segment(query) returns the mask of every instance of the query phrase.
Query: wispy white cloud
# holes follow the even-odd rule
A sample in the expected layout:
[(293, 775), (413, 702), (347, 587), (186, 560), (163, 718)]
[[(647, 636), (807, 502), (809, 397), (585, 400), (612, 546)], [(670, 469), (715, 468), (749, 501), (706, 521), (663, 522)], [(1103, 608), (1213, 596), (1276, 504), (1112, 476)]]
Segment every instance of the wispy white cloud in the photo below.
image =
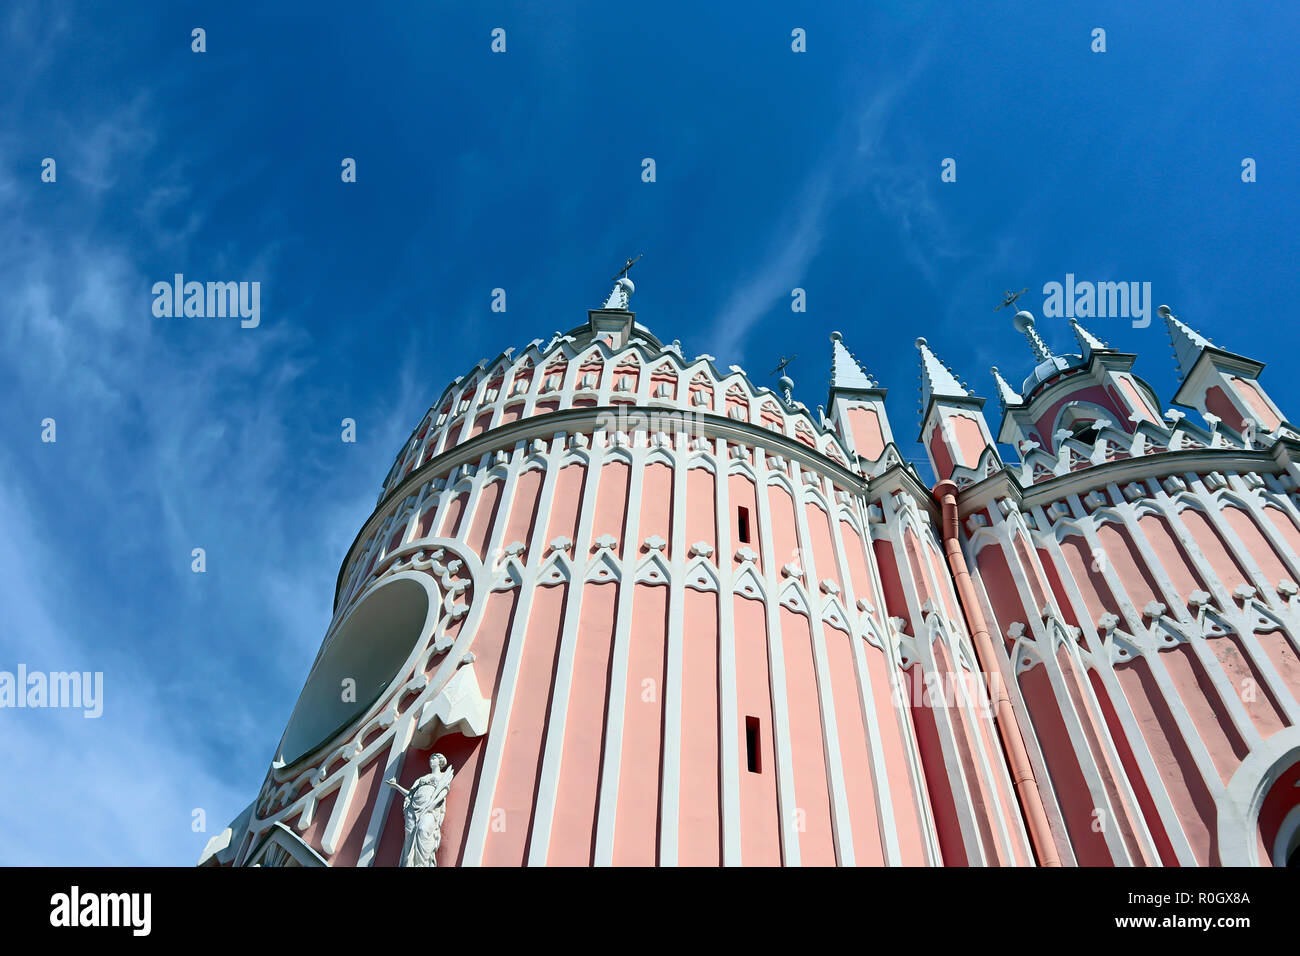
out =
[[(0, 237), (0, 288), (6, 289), (6, 320), (0, 324), (0, 378), (12, 388), (11, 416), (0, 449), (0, 580), (4, 580), (6, 619), (0, 631), (0, 666), (104, 672), (105, 712), (97, 720), (58, 710), (0, 710), (0, 863), (185, 864), (254, 796), (279, 731), (330, 618), (335, 574), (353, 532), (370, 512), (386, 463), (356, 445), (313, 447), (339, 423), (332, 395), (313, 378), (314, 346), (303, 315), (283, 307), (254, 331), (217, 320), (154, 319), (148, 260), (213, 261), (192, 246), (210, 209), (179, 185), (152, 191), (143, 220), (183, 222), (177, 231), (149, 229), (149, 241), (97, 224), (116, 182), (148, 160), (159, 137), (143, 125), (143, 99), (97, 117), (72, 165), (79, 170), (57, 184), (76, 200), (75, 211), (53, 222), (26, 189), (14, 189)], [(364, 447), (395, 449), (407, 435), (422, 387), (408, 359), (397, 392), (382, 406), (348, 410), (373, 434)], [(271, 243), (243, 254), (256, 278), (275, 288), (278, 245)], [(40, 442), (40, 420), (56, 418), (58, 442)], [(207, 549), (208, 573), (189, 570), (194, 547)], [(207, 833), (192, 830), (193, 810), (206, 812)], [(0, 122), (0, 141), (18, 135)]]
[(793, 211), (775, 231), (776, 237), (768, 252), (753, 272), (740, 278), (735, 284), (735, 290), (724, 306), (709, 334), (707, 350), (716, 356), (743, 359), (745, 337), (762, 316), (780, 300), (788, 300), (819, 250), (824, 235), (826, 214), (836, 187), (830, 168), (821, 168), (811, 176), (793, 206)]
[(802, 285), (809, 268), (821, 250), (830, 221), (841, 201), (866, 189), (886, 225), (894, 230), (911, 263), (933, 286), (939, 262), (959, 257), (965, 253), (936, 198), (932, 181), (917, 177), (916, 169), (899, 161), (886, 144), (886, 133), (897, 120), (898, 109), (932, 58), (930, 45), (918, 49), (906, 70), (897, 78), (875, 87), (833, 136), (821, 160), (803, 182), (786, 215), (771, 228), (768, 251), (753, 270), (736, 278), (733, 292), (710, 329), (707, 346), (715, 356), (744, 356), (746, 337), (767, 312), (779, 304), (789, 305), (793, 289)]

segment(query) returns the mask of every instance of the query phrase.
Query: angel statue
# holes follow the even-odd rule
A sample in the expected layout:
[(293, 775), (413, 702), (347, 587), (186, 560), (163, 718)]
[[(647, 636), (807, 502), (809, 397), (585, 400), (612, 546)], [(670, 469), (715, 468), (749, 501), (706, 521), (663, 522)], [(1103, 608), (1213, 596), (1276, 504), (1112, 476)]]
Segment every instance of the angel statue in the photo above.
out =
[(405, 836), (400, 863), (401, 867), (432, 867), (437, 866), (435, 856), (441, 841), (441, 829), (446, 809), (446, 800), (454, 773), (446, 757), (439, 752), (430, 756), (430, 773), (417, 779), (408, 791), (401, 787), (394, 778), (386, 783), (403, 794)]

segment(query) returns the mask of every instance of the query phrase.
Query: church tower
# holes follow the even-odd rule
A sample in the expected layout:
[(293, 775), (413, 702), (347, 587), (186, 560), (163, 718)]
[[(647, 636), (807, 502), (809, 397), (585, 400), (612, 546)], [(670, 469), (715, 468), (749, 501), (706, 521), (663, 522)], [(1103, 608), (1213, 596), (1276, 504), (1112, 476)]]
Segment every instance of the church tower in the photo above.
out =
[(602, 303), (571, 329), (482, 361), (446, 385), (398, 452), (371, 513), (342, 559), (331, 621), (254, 801), (203, 853), (202, 866), (830, 865), (1285, 865), (1300, 860), (1300, 438), (1257, 381), (1262, 364), (1215, 347), (1162, 307), (1183, 381), (1175, 399), (1203, 417), (1168, 411), (1134, 370), (1137, 359), (1074, 323), (1078, 353), (1055, 354), (1025, 311), (1013, 320), (1032, 352), (1021, 379), (1015, 358), (992, 371), (1002, 415), (996, 442), (977, 398), (919, 337), (921, 434), (935, 478), (923, 477), (897, 446), (881, 387), (833, 332), (827, 413), (801, 403), (787, 374), (770, 390), (741, 369), (663, 342), (631, 309), (630, 260)]
[(1211, 415), (1226, 427), (1240, 434), (1273, 433), (1285, 424), (1281, 411), (1257, 382), (1263, 363), (1219, 348), (1180, 321), (1167, 306), (1160, 306), (1158, 312), (1166, 323), (1173, 346), (1181, 384), (1173, 402), (1199, 411), (1203, 416)]

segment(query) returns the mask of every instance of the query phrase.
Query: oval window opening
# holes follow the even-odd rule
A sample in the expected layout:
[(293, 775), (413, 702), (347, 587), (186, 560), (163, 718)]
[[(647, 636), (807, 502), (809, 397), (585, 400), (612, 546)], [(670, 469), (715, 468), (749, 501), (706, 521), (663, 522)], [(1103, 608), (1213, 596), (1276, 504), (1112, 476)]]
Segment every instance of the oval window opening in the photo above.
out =
[(375, 590), (352, 612), (333, 637), (308, 678), (293, 711), (280, 748), (280, 760), (288, 766), (324, 744), (367, 710), (386, 690), (423, 635), (429, 608), (429, 594), (425, 587), (415, 580), (401, 577)]

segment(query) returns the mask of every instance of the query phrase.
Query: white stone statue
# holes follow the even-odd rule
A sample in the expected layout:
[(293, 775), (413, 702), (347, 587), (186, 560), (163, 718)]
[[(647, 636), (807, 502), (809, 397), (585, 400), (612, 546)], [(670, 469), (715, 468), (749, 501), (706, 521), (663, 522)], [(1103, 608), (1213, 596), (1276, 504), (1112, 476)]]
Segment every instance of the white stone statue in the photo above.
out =
[(394, 778), (386, 783), (404, 795), (403, 810), (404, 814), (405, 834), (400, 867), (432, 867), (437, 866), (435, 856), (441, 841), (441, 829), (445, 814), (447, 797), (454, 773), (446, 757), (439, 752), (430, 756), (430, 773), (417, 779), (408, 790), (403, 789)]

